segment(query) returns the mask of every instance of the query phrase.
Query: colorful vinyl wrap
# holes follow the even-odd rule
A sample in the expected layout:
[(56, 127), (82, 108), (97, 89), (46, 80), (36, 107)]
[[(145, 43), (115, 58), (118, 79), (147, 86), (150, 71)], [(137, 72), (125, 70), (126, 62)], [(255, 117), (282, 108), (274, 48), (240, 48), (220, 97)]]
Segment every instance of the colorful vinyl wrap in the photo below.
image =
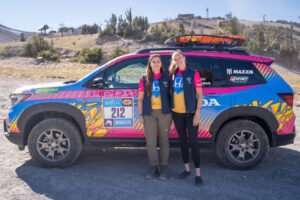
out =
[[(56, 102), (71, 105), (80, 111), (84, 115), (87, 132), (87, 137), (109, 137), (140, 138), (145, 137), (143, 126), (140, 119), (137, 103), (138, 89), (106, 89), (102, 90), (96, 89), (89, 89), (82, 87), (83, 83), (79, 82), (68, 85), (59, 84), (55, 86), (50, 86), (47, 88), (37, 89), (33, 87), (22, 91), (24, 93), (32, 95), (24, 101), (12, 107), (9, 112), (7, 122), (10, 132), (20, 133), (17, 123), (22, 112), (28, 108), (34, 105), (47, 102)], [(265, 79), (267, 83), (259, 85), (252, 85), (237, 87), (207, 88), (203, 87), (203, 100), (200, 118), (198, 137), (203, 138), (208, 138), (213, 137), (209, 131), (212, 124), (219, 114), (231, 108), (247, 106), (248, 107), (260, 107), (269, 110), (277, 119), (279, 126), (277, 130), (277, 134), (287, 134), (292, 133), (295, 121), (295, 116), (291, 107), (282, 99), (276, 94), (282, 92), (293, 92), (286, 82), (268, 65), (261, 63), (273, 61), (266, 58), (247, 56), (216, 53), (198, 53), (192, 52), (185, 54), (192, 55), (243, 59), (252, 62)], [(91, 79), (96, 74), (116, 63), (128, 58), (146, 56), (151, 54), (139, 54), (137, 55), (129, 55), (118, 58), (100, 68), (93, 73), (87, 76), (85, 80)], [(173, 123), (170, 132), (170, 138), (177, 138), (178, 136)], [(162, 53), (162, 55), (170, 55), (170, 53)]]

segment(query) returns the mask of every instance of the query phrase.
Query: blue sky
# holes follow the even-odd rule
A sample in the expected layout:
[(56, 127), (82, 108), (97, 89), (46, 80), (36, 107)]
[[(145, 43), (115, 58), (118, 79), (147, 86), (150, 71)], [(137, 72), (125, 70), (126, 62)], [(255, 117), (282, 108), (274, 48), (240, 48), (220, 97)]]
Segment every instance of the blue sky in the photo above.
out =
[(239, 19), (243, 19), (257, 21), (262, 21), (264, 13), (267, 20), (272, 20), (283, 19), (289, 21), (300, 22), (300, 0), (180, 0), (118, 0), (66, 0), (0, 0), (0, 24), (13, 28), (26, 31), (35, 31), (44, 24), (48, 24), (51, 30), (56, 30), (62, 22), (66, 26), (78, 27), (83, 24), (91, 24), (95, 23), (105, 26), (105, 20), (109, 18), (113, 12), (118, 16), (124, 13), (127, 8), (132, 8), (133, 16), (147, 16), (150, 23), (158, 22), (168, 18), (174, 19), (179, 13), (183, 14), (190, 13), (206, 17), (206, 8), (208, 8), (210, 17), (223, 16), (230, 12)]

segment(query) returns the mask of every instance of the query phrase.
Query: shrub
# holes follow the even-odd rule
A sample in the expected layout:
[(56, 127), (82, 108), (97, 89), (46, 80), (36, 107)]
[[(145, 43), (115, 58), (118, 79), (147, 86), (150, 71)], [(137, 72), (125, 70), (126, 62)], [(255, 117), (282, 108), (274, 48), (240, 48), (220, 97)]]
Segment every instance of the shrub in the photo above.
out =
[(59, 58), (59, 53), (55, 50), (43, 50), (38, 53), (38, 57), (42, 57), (49, 60), (57, 61)]
[(129, 53), (129, 51), (127, 50), (123, 50), (119, 47), (117, 47), (109, 54), (108, 58), (111, 60), (122, 55)]
[(140, 41), (142, 43), (150, 42), (152, 39), (152, 37), (151, 36), (146, 34), (146, 35), (143, 36)]
[(52, 44), (51, 47), (48, 42), (44, 40), (44, 39), (41, 35), (37, 36), (35, 35), (24, 45), (22, 54), (23, 56), (32, 57), (37, 57), (39, 52), (43, 51), (44, 50), (50, 50), (52, 48)]
[(85, 48), (81, 50), (79, 55), (78, 60), (81, 63), (99, 63), (102, 57), (103, 53), (101, 48), (95, 48), (93, 49)]
[(0, 50), (0, 57), (12, 57), (13, 56), (11, 51), (11, 47), (10, 46), (6, 46), (1, 52)]

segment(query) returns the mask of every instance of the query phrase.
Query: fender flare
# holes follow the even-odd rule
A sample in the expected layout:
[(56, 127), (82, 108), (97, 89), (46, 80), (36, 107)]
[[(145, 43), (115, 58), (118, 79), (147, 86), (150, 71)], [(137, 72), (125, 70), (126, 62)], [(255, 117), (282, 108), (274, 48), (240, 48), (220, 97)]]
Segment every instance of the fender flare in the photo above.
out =
[(255, 117), (263, 120), (263, 121), (268, 127), (272, 135), (272, 139), (274, 137), (273, 134), (277, 132), (276, 131), (279, 126), (278, 122), (275, 116), (268, 110), (264, 108), (258, 107), (247, 106), (243, 106), (239, 107), (234, 107), (226, 110), (220, 113), (215, 119), (211, 125), (209, 131), (212, 135), (213, 142), (216, 139), (218, 132), (224, 123), (225, 123), (231, 119), (242, 117), (242, 118), (247, 117)]
[(86, 140), (87, 135), (86, 134), (86, 127), (85, 118), (82, 112), (78, 109), (71, 105), (67, 103), (53, 102), (49, 103), (39, 103), (31, 106), (26, 109), (21, 113), (17, 122), (17, 124), (19, 128), (22, 133), (27, 134), (24, 132), (27, 125), (32, 117), (38, 114), (48, 112), (54, 112), (70, 116), (71, 117), (75, 120), (78, 125), (83, 136)]

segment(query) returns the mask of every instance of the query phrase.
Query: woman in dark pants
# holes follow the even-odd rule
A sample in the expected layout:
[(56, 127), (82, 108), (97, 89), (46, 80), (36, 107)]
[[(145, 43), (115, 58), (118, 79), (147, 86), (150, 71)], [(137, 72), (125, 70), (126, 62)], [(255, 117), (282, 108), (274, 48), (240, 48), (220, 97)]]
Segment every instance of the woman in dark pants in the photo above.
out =
[[(168, 173), (167, 173), (169, 154), (169, 131), (171, 124), (172, 120), (170, 104), (170, 83), (168, 74), (163, 73), (162, 61), (159, 54), (154, 54), (149, 57), (147, 70), (146, 75), (141, 78), (139, 87), (138, 100), (138, 105), (140, 116), (140, 120), (144, 121), (144, 128), (146, 137), (147, 151), (148, 157), (150, 164), (150, 170), (146, 177), (146, 178), (150, 179), (159, 176), (159, 179), (164, 180), (168, 179)], [(160, 152), (158, 157), (157, 146), (157, 136), (159, 136), (159, 140)]]
[(171, 78), (171, 104), (174, 123), (179, 136), (181, 148), (181, 152), (184, 164), (184, 171), (178, 176), (183, 179), (186, 178), (190, 175), (189, 156), (189, 147), (187, 141), (189, 137), (189, 143), (191, 147), (192, 157), (194, 163), (196, 175), (195, 180), (196, 185), (202, 185), (202, 180), (200, 174), (200, 156), (198, 142), (197, 138), (198, 134), (198, 130), (200, 119), (200, 112), (202, 104), (202, 89), (200, 77), (199, 73), (191, 69), (186, 67), (186, 59), (180, 50), (173, 53), (172, 58), (171, 64), (169, 69)]

